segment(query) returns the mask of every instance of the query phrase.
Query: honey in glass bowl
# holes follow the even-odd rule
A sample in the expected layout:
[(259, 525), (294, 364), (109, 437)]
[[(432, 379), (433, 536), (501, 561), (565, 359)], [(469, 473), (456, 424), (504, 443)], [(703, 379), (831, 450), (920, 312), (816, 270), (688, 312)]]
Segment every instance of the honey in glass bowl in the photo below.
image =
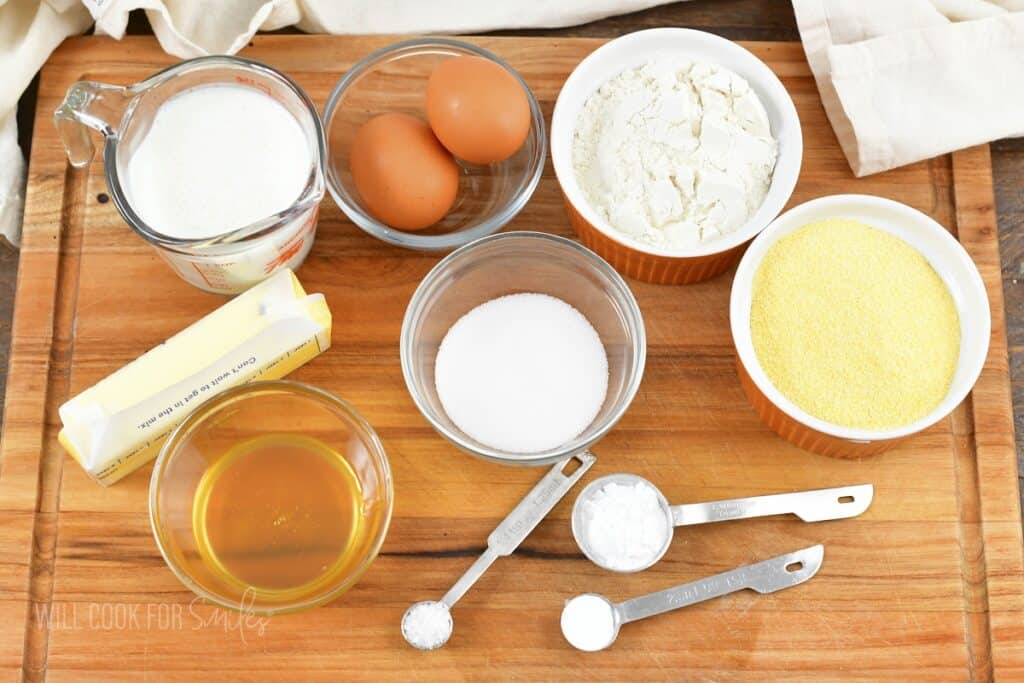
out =
[(315, 388), (288, 382), (268, 382), (248, 385), (226, 392), (199, 408), (167, 441), (154, 469), (150, 499), (151, 520), (158, 546), (174, 573), (197, 594), (222, 606), (265, 614), (296, 611), (328, 601), (353, 585), (375, 556), (386, 533), (393, 495), (389, 468), (382, 447), (369, 425), (349, 405)]

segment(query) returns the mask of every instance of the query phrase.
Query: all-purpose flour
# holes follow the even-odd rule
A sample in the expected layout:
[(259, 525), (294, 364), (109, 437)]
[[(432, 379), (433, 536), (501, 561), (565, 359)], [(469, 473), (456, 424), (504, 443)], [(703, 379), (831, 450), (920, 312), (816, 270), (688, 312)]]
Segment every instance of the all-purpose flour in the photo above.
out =
[(670, 249), (682, 249), (707, 242), (740, 228), (761, 205), (769, 189), (778, 151), (763, 104), (742, 77), (722, 67), (704, 62), (682, 62), (664, 57), (627, 70), (605, 83), (587, 100), (578, 122), (574, 140), (573, 162), (579, 185), (595, 210), (616, 229), (641, 242)]

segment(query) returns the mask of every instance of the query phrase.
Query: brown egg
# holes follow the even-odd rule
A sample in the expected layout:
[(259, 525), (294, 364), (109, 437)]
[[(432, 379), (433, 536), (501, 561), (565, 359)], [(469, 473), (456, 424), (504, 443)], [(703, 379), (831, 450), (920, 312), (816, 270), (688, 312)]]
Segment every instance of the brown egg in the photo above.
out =
[(454, 158), (440, 143), (426, 123), (410, 115), (399, 113), (385, 113), (372, 118), (356, 132), (351, 145), (349, 161), (354, 183), (369, 213), (382, 222), (396, 229), (412, 231), (424, 229), (440, 221), (454, 204), (458, 190), (459, 170)]
[(477, 164), (488, 164), (504, 160), (513, 155), (523, 144), (528, 134), (531, 122), (530, 105), (525, 91), (515, 76), (495, 62), (476, 56), (461, 56), (443, 61), (434, 69), (427, 84), (425, 105), (428, 119), (434, 132), (445, 147), (458, 158)]

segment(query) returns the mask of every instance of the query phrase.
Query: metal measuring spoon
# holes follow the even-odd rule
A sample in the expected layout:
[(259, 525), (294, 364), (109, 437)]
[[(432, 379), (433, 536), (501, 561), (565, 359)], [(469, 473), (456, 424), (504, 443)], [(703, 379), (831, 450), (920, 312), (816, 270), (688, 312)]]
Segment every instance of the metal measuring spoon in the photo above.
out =
[(604, 596), (592, 593), (582, 594), (566, 602), (561, 618), (562, 632), (567, 641), (579, 650), (598, 651), (608, 647), (617, 639), (621, 625), (750, 588), (763, 595), (800, 584), (812, 578), (819, 570), (823, 560), (823, 545), (820, 544), (692, 582), (614, 604)]
[[(849, 518), (862, 514), (873, 500), (873, 485), (865, 484), (700, 503), (686, 504), (671, 506), (659, 489), (646, 479), (634, 474), (621, 473), (600, 477), (584, 488), (575, 502), (572, 514), (572, 531), (579, 548), (593, 562), (604, 569), (626, 573), (644, 570), (653, 565), (665, 555), (672, 541), (674, 527), (793, 513), (805, 522), (811, 522)], [(608, 566), (601, 556), (594, 551), (588, 539), (588, 521), (585, 515), (585, 505), (611, 482), (627, 486), (644, 485), (653, 490), (667, 521), (665, 536), (659, 549), (647, 562), (625, 568)]]
[[(402, 620), (402, 633), (408, 643), (414, 647), (427, 650), (439, 648), (447, 642), (453, 630), (453, 621), (449, 613), (445, 621), (435, 605), (439, 605), (449, 612), (455, 604), (483, 574), (498, 557), (510, 555), (596, 461), (595, 456), (587, 452), (573, 456), (554, 465), (550, 470), (495, 529), (488, 538), (488, 547), (474, 563), (439, 601), (423, 601), (412, 604), (405, 613)], [(418, 643), (412, 635), (412, 621), (418, 608), (433, 611), (438, 618), (437, 628), (445, 630), (428, 644)], [(562, 472), (574, 459), (580, 464), (574, 471), (567, 475)]]

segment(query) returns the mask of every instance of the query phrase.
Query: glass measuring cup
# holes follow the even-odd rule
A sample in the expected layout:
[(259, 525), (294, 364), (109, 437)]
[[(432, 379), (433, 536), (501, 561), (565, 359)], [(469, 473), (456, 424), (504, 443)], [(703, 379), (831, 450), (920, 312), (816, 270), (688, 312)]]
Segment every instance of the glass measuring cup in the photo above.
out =
[[(95, 154), (90, 129), (98, 131), (104, 136), (105, 179), (113, 202), (128, 225), (155, 248), (158, 254), (187, 282), (206, 291), (223, 294), (239, 293), (281, 268), (298, 268), (308, 253), (314, 240), (319, 204), (324, 194), (323, 160), (326, 155), (323, 128), (314, 104), (292, 79), (266, 65), (239, 57), (211, 56), (184, 61), (129, 87), (86, 81), (74, 83), (53, 115), (72, 167), (80, 168), (89, 164)], [(171, 236), (146, 223), (133, 208), (124, 181), (128, 162), (149, 130), (159, 107), (172, 96), (195, 87), (218, 84), (253, 87), (276, 100), (296, 119), (304, 133), (311, 160), (308, 178), (302, 191), (290, 207), (245, 226), (199, 239)]]

